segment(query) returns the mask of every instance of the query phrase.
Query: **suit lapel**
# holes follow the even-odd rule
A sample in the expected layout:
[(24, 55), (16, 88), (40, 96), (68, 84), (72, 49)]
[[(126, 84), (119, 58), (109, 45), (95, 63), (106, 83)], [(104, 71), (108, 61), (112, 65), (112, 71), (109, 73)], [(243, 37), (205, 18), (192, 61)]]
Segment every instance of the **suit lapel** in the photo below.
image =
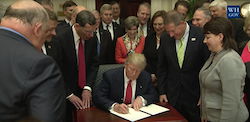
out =
[(170, 57), (175, 57), (171, 60), (174, 60), (175, 63), (176, 61), (175, 66), (181, 68), (179, 66), (177, 54), (176, 47), (176, 41), (174, 37), (170, 37), (170, 41), (169, 39), (170, 43), (169, 41), (170, 45), (168, 46), (167, 46), (170, 50), (169, 54), (173, 56)]
[(48, 43), (50, 42), (45, 42), (45, 46), (47, 54), (47, 55), (51, 55), (52, 51), (51, 50), (52, 46)]
[(124, 68), (119, 68), (123, 71), (119, 71), (122, 73), (119, 73), (116, 79), (116, 81), (117, 87), (116, 85), (117, 89), (118, 95), (121, 95), (118, 97), (122, 98), (120, 99), (123, 103), (124, 99), (123, 101), (124, 95), (124, 88), (125, 90), (124, 81)]
[(196, 32), (193, 32), (191, 31), (192, 29), (191, 25), (190, 28), (189, 33), (188, 40), (186, 48), (183, 62), (183, 67), (185, 65), (185, 61), (189, 58), (193, 51), (191, 51), (195, 48), (194, 45), (195, 47), (196, 36), (195, 38)]
[(69, 37), (68, 42), (69, 46), (68, 44), (69, 49), (68, 47), (69, 51), (70, 54), (71, 52), (71, 58), (73, 61), (74, 65), (74, 67), (75, 65), (78, 70), (77, 59), (75, 45), (75, 43), (73, 33), (72, 27), (70, 30), (71, 30), (69, 34), (68, 32), (68, 39)]
[(136, 96), (143, 94), (141, 92), (141, 90), (144, 86), (143, 81), (144, 81), (142, 77), (141, 78), (141, 73), (140, 76), (137, 78), (136, 83), (136, 87), (135, 98), (136, 100)]

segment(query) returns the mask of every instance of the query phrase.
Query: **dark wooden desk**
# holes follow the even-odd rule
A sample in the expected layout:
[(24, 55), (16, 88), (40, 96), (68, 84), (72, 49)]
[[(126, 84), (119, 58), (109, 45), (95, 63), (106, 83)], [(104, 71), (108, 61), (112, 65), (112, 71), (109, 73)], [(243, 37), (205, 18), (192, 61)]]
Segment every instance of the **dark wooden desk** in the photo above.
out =
[[(95, 107), (91, 107), (91, 108), (79, 110), (77, 110), (77, 122), (126, 122), (128, 121), (124, 119), (112, 114), (102, 110)], [(178, 113), (172, 106), (167, 103), (156, 103), (159, 105), (166, 107), (170, 109), (170, 111), (162, 113), (157, 115), (151, 116), (148, 118), (144, 118), (146, 119), (139, 120), (139, 122), (176, 122), (188, 122), (185, 118)]]

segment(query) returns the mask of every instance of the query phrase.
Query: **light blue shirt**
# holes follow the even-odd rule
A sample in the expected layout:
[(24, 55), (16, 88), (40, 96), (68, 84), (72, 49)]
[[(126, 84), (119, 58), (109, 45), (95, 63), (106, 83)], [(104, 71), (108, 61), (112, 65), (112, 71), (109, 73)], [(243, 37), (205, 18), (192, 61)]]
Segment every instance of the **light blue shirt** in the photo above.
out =
[(31, 43), (27, 38), (20, 33), (12, 29), (5, 27), (0, 27), (0, 29), (6, 30), (14, 33), (19, 35), (24, 38), (30, 43)]

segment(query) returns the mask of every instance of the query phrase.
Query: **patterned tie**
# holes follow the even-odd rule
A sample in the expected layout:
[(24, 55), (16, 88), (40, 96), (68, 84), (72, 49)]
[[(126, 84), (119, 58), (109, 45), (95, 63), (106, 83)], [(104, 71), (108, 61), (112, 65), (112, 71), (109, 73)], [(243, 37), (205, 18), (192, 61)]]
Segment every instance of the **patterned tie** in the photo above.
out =
[(182, 37), (179, 42), (178, 48), (178, 52), (177, 55), (180, 68), (182, 68), (182, 65), (183, 63), (185, 50), (184, 49), (185, 46), (184, 45), (183, 37)]
[(132, 95), (132, 89), (131, 82), (133, 81), (130, 80), (127, 86), (126, 93), (125, 102), (126, 104), (130, 104), (131, 103)]
[(144, 33), (142, 29), (142, 25), (140, 28), (140, 35), (143, 36), (144, 36)]
[(86, 73), (85, 69), (86, 71), (85, 66), (85, 58), (83, 46), (81, 39), (80, 37), (79, 41), (78, 54), (78, 84), (80, 88), (83, 88), (85, 86), (86, 82)]
[(107, 23), (106, 29), (109, 33), (110, 32), (109, 29), (109, 25)]

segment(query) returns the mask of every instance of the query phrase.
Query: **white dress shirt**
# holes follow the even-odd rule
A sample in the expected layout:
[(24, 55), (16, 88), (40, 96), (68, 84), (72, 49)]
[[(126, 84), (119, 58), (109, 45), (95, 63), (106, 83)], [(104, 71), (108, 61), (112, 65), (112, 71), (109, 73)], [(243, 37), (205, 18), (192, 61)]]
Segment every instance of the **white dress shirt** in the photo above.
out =
[(43, 44), (41, 49), (42, 49), (44, 54), (47, 55), (47, 53), (46, 49), (45, 44)]
[[(79, 41), (80, 37), (77, 33), (75, 29), (75, 26), (72, 26), (72, 28), (74, 39), (76, 53), (77, 61), (77, 65), (78, 63), (78, 51), (79, 43), (80, 39)], [(91, 92), (92, 91), (91, 87), (87, 86), (86, 87), (85, 85), (83, 89), (89, 90)], [(66, 99), (70, 98), (73, 94), (72, 92), (72, 94), (66, 97)], [(83, 47), (84, 49), (84, 44), (85, 42), (82, 38), (81, 42), (82, 40)]]
[[(114, 34), (112, 22), (110, 23), (108, 28), (110, 33), (111, 33), (111, 38), (113, 42), (114, 36)], [(107, 30), (107, 24), (106, 24), (102, 21), (104, 31), (105, 30)]]
[[(184, 49), (186, 52), (186, 48), (188, 40), (189, 35), (190, 27), (188, 24), (188, 23), (185, 22), (186, 26), (186, 29), (184, 34), (183, 37), (184, 47), (185, 45)], [(176, 40), (176, 52), (178, 52), (178, 48), (179, 42), (181, 40)]]
[[(124, 94), (123, 101), (125, 101), (126, 94), (127, 86), (130, 80), (127, 76), (126, 73), (126, 68), (124, 68), (124, 82), (125, 80), (124, 85)], [(137, 98), (135, 98), (136, 84), (136, 80), (132, 80), (131, 82), (132, 92), (132, 96), (131, 103), (133, 103), (133, 101)], [(147, 103), (147, 100), (146, 100), (141, 96), (137, 96), (139, 97), (143, 100), (142, 101), (144, 107)], [(118, 103), (114, 103), (114, 105), (113, 103), (109, 110), (112, 110), (115, 104), (119, 104)]]
[(113, 22), (115, 22), (120, 25), (120, 19), (119, 16), (117, 20), (112, 19)]
[(141, 29), (142, 27), (143, 32), (143, 36), (146, 37), (147, 35), (147, 27), (148, 29), (147, 24), (148, 23), (144, 24), (141, 28), (141, 25), (139, 23), (138, 32), (139, 34)]

